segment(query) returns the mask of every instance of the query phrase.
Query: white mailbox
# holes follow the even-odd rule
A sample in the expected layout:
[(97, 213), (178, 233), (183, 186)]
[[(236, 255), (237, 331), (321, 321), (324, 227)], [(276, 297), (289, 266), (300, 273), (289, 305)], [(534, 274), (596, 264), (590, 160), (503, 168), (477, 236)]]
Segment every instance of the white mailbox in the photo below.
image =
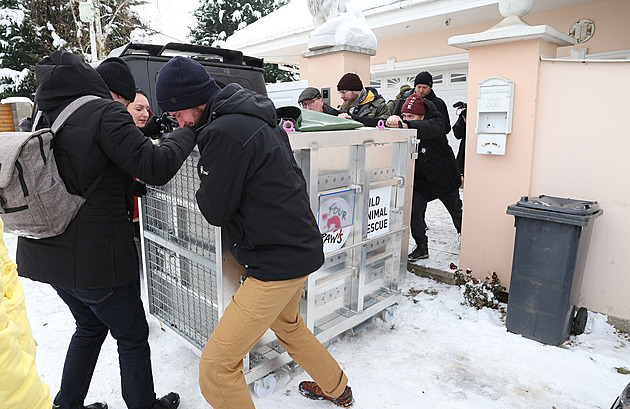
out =
[(476, 132), (478, 136), (477, 149), (477, 154), (485, 154), (504, 155), (507, 136), (512, 130), (513, 103), (514, 97), (514, 84), (510, 81), (506, 79), (498, 77), (492, 77), (486, 79), (479, 84), (478, 96), (477, 123)]

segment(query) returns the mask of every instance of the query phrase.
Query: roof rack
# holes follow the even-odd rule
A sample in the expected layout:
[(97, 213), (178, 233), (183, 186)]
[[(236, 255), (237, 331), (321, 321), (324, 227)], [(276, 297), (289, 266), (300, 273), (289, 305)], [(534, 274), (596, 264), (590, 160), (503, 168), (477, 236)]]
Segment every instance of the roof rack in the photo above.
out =
[(184, 55), (197, 60), (214, 62), (213, 61), (234, 65), (242, 65), (263, 68), (263, 59), (254, 57), (243, 56), (242, 52), (238, 51), (207, 46), (197, 45), (182, 43), (169, 43), (163, 46), (151, 44), (129, 43), (111, 51), (108, 57), (121, 57), (126, 55), (169, 56)]

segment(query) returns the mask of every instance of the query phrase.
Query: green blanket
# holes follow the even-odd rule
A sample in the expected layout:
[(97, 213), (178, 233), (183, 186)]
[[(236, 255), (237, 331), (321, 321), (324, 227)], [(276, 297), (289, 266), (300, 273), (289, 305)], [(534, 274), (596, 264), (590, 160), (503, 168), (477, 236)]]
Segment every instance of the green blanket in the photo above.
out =
[(314, 111), (291, 106), (277, 108), (279, 123), (287, 129), (290, 128), (290, 124), (283, 125), (287, 121), (291, 121), (295, 131), (305, 132), (316, 131), (339, 130), (345, 130), (358, 128), (364, 126), (360, 122)]

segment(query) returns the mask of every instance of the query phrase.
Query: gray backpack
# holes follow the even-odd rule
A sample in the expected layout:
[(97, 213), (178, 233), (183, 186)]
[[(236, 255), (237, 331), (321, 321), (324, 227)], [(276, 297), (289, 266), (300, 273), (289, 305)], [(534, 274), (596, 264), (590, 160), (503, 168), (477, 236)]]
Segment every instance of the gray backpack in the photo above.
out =
[[(0, 212), (6, 231), (30, 238), (46, 238), (56, 236), (64, 232), (87, 198), (102, 178), (102, 173), (83, 196), (70, 194), (59, 175), (53, 151), (53, 139), (70, 116), (84, 104), (100, 97), (89, 95), (78, 98), (70, 103), (60, 114), (51, 127), (29, 132), (0, 132)], [(39, 111), (34, 119), (33, 130), (37, 127), (41, 115)]]

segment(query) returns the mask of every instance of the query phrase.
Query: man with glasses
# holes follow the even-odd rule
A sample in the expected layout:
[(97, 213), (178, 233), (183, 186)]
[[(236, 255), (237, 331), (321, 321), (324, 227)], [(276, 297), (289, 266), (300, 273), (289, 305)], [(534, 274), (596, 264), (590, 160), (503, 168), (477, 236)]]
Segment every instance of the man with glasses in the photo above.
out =
[(302, 91), (298, 98), (298, 101), (301, 108), (336, 116), (340, 114), (340, 112), (324, 102), (320, 92), (317, 88), (312, 87), (308, 87)]
[(360, 122), (367, 126), (375, 127), (381, 119), (384, 121), (392, 114), (384, 98), (378, 92), (375, 88), (370, 87), (364, 88), (362, 83), (358, 75), (354, 73), (346, 73), (340, 80), (337, 86), (340, 96), (343, 101), (341, 108), (342, 112), (339, 117), (350, 119)]

